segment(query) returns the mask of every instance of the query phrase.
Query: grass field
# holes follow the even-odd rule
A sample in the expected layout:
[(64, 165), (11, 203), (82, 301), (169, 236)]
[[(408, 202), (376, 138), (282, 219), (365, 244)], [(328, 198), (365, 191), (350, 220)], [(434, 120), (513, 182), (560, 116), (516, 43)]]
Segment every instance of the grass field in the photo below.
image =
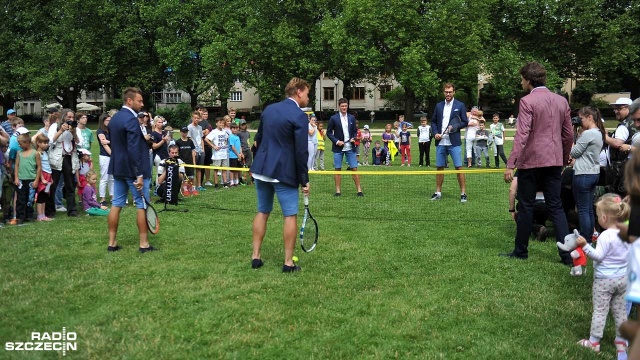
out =
[[(320, 225), (320, 242), (316, 251), (306, 254), (297, 251), (303, 271), (295, 274), (282, 274), (282, 220), (279, 210), (273, 213), (263, 248), (264, 268), (251, 270), (251, 222), (255, 209), (254, 187), (205, 192), (198, 198), (186, 199), (180, 206), (191, 210), (187, 213), (161, 213), (161, 233), (150, 240), (160, 251), (139, 255), (133, 208), (123, 209), (119, 237), (123, 249), (117, 253), (107, 253), (106, 219), (82, 216), (73, 220), (61, 215), (53, 222), (0, 228), (0, 269), (2, 273), (0, 303), (0, 342), (29, 341), (31, 332), (76, 331), (78, 350), (67, 352), (67, 358), (118, 359), (355, 359), (363, 358), (474, 359), (613, 359), (615, 354), (612, 320), (607, 326), (599, 357), (574, 343), (588, 334), (590, 325), (592, 268), (584, 278), (569, 277), (569, 269), (559, 263), (555, 243), (531, 243), (529, 261), (509, 260), (495, 255), (512, 249), (515, 226), (507, 213), (506, 188), (499, 173), (468, 174), (470, 202), (460, 205), (454, 175), (446, 176), (445, 193), (452, 195), (438, 202), (427, 201), (434, 188), (434, 175), (363, 175), (364, 198), (356, 197), (351, 179), (343, 178), (343, 197), (333, 199), (332, 176), (322, 174), (312, 175), (312, 210)], [(60, 358), (61, 352), (10, 352), (2, 348), (0, 359)], [(418, 171), (395, 166), (391, 170)]]

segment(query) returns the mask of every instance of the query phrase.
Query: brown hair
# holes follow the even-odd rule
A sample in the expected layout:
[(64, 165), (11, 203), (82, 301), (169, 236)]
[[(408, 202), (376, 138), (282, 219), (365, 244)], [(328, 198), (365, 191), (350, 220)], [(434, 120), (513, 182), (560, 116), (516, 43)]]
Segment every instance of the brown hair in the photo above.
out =
[(304, 90), (310, 88), (309, 84), (304, 80), (300, 78), (294, 77), (289, 82), (286, 86), (285, 88), (285, 92), (286, 96), (290, 97), (295, 96), (298, 90)]
[(79, 121), (81, 117), (86, 116), (87, 114), (83, 112), (77, 112), (75, 115), (76, 122), (77, 121)]
[(528, 62), (519, 70), (519, 74), (526, 80), (528, 80), (533, 87), (546, 86), (547, 76), (546, 70), (543, 65), (537, 62)]
[(581, 108), (578, 112), (578, 116), (592, 116), (593, 119), (597, 127), (600, 131), (602, 135), (603, 143), (605, 142), (606, 136), (606, 129), (604, 128), (604, 124), (602, 120), (600, 110), (594, 107), (588, 106)]
[(50, 141), (49, 139), (46, 134), (45, 136), (43, 133), (39, 132), (35, 137), (36, 144), (41, 143), (49, 143)]
[(621, 197), (617, 194), (612, 193), (608, 193), (601, 196), (599, 200), (595, 203), (597, 209), (598, 208), (607, 215), (614, 218), (619, 222), (624, 222), (629, 218), (630, 212), (630, 208), (629, 204), (623, 201)]
[(104, 123), (104, 122), (107, 118), (111, 118), (111, 117), (108, 113), (104, 113), (100, 115), (99, 120), (99, 129), (100, 129), (107, 133), (109, 132), (108, 128)]
[(19, 143), (25, 142), (29, 142), (27, 143), (31, 144), (31, 138), (28, 133), (24, 133), (26, 134), (20, 134), (17, 139)]
[(128, 87), (124, 89), (122, 93), (122, 97), (123, 103), (126, 103), (127, 98), (128, 99), (134, 99), (136, 94), (143, 95), (142, 91), (139, 88), (135, 87)]
[(452, 83), (448, 82), (444, 84), (442, 89), (444, 90), (448, 88), (453, 88), (454, 92), (455, 90), (455, 85)]

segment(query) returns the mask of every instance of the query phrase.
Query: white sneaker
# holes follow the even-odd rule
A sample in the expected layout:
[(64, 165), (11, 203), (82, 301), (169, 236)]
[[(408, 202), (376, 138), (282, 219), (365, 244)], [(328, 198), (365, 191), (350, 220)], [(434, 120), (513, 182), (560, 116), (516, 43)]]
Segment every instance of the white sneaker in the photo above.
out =
[(68, 210), (63, 206), (58, 206), (60, 207), (56, 207), (56, 212), (65, 212)]
[(582, 339), (576, 343), (579, 345), (588, 348), (595, 352), (600, 352), (600, 344), (598, 343), (593, 343), (588, 340), (590, 339)]
[(209, 181), (208, 180), (205, 184), (205, 186), (213, 186), (213, 184)]

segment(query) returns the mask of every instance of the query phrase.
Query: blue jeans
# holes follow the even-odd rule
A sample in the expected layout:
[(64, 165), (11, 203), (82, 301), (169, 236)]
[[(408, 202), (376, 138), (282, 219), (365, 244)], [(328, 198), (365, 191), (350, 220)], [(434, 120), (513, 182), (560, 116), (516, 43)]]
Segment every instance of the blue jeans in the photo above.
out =
[(572, 189), (576, 203), (579, 219), (579, 230), (581, 235), (589, 242), (591, 242), (595, 224), (595, 220), (593, 204), (594, 191), (599, 178), (599, 174), (584, 174), (580, 175), (574, 175), (572, 185)]

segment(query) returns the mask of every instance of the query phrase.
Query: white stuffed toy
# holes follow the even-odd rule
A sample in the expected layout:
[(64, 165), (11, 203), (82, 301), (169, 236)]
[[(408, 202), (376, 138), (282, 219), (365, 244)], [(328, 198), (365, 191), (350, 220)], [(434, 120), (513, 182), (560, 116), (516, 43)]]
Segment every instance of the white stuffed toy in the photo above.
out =
[(580, 235), (579, 231), (575, 228), (574, 232), (567, 235), (564, 240), (564, 244), (557, 241), (557, 246), (562, 250), (571, 252), (570, 254), (573, 259), (573, 266), (570, 272), (570, 275), (575, 276), (580, 276), (586, 273), (587, 258), (583, 251), (581, 247), (578, 246), (576, 240)]

